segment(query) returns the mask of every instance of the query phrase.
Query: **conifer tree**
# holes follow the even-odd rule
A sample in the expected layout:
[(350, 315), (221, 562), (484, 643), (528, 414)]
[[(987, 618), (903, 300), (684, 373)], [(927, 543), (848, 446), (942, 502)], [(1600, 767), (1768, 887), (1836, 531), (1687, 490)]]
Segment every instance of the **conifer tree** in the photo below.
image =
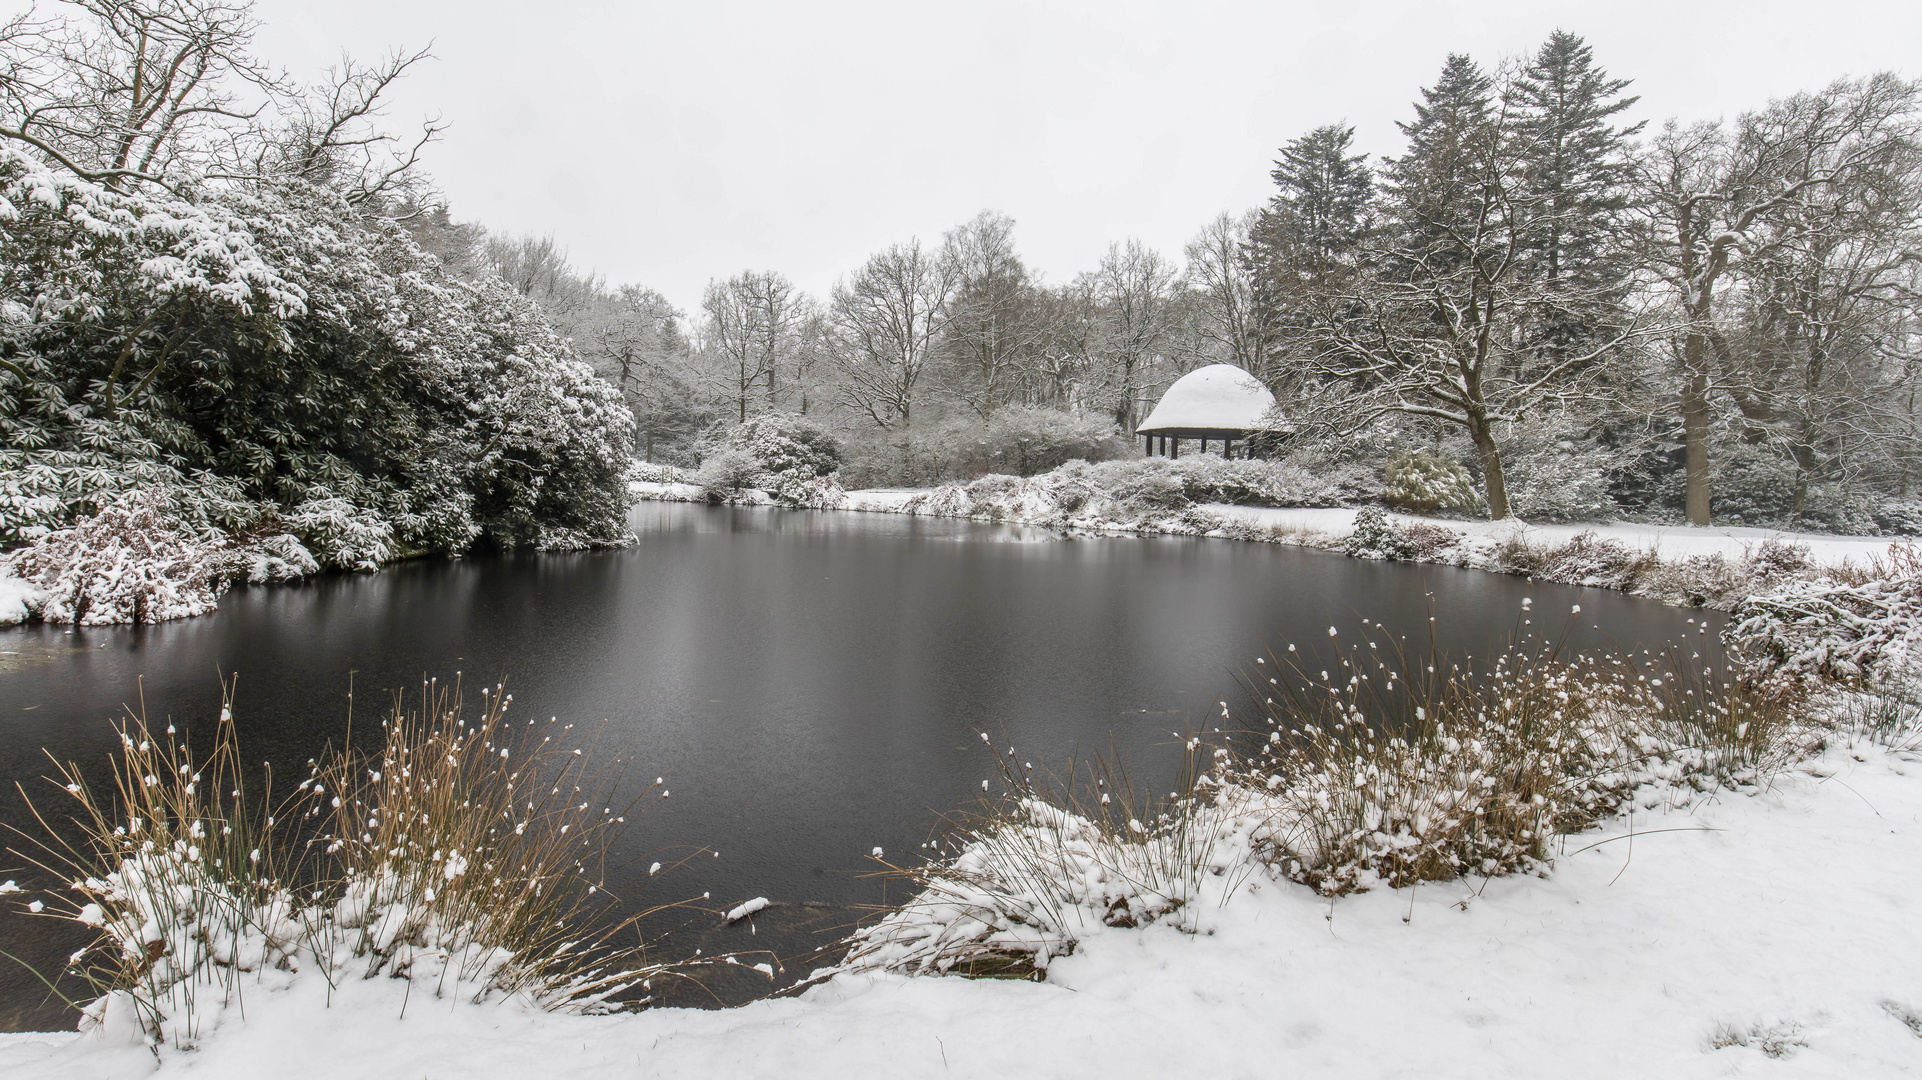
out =
[(1364, 154), (1350, 154), (1354, 127), (1330, 123), (1290, 141), (1282, 149), (1271, 174), (1277, 189), (1255, 221), (1243, 258), (1252, 281), (1257, 324), (1267, 356), (1286, 359), (1294, 350), (1293, 339), (1300, 337), (1300, 290), (1341, 271), (1364, 235), (1375, 185)]
[[(1592, 49), (1577, 35), (1557, 29), (1507, 89), (1518, 143), (1514, 153), (1525, 173), (1521, 189), (1530, 207), (1519, 253), (1526, 274), (1559, 291), (1619, 293), (1625, 287), (1628, 269), (1618, 244), (1629, 199), (1632, 164), (1627, 142), (1642, 126), (1616, 127), (1612, 120), (1640, 99), (1622, 94), (1631, 80), (1613, 79), (1593, 62)], [(1592, 329), (1567, 323), (1540, 328), (1546, 349), (1557, 353), (1590, 336)]]
[(1397, 124), (1409, 143), (1404, 156), (1388, 161), (1385, 170), (1391, 213), (1402, 234), (1401, 245), (1411, 250), (1427, 250), (1432, 256), (1446, 258), (1446, 249), (1460, 246), (1462, 229), (1483, 206), (1482, 189), (1489, 180), (1485, 166), (1491, 158), (1483, 142), (1496, 135), (1494, 81), (1465, 54), (1449, 54), (1436, 85), (1422, 89), (1423, 101), (1414, 105), (1416, 120)]

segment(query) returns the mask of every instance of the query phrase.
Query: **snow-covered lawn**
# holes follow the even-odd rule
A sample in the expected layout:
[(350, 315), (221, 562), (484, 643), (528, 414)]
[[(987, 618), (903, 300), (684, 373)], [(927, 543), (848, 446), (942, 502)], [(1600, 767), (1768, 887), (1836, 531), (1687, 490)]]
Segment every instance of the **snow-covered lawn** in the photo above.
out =
[[(248, 990), (243, 1023), (232, 1011), (199, 1051), (168, 1053), (159, 1074), (225, 1077), (600, 1077), (1171, 1076), (1669, 1077), (1751, 1075), (1866, 1077), (1922, 1072), (1922, 965), (1916, 964), (1922, 898), (1922, 758), (1865, 744), (1835, 748), (1781, 777), (1758, 797), (1721, 793), (1682, 811), (1642, 811), (1601, 831), (1570, 838), (1552, 876), (1454, 882), (1326, 900), (1305, 887), (1261, 878), (1200, 918), (1201, 934), (1089, 926), (1075, 955), (1054, 960), (1045, 983), (843, 975), (800, 996), (723, 1011), (660, 1010), (617, 1017), (571, 1017), (437, 1000), (388, 979), (342, 984), (327, 1007), (325, 984), (308, 977)], [(0, 1075), (12, 1078), (142, 1076), (155, 1067), (147, 1051), (86, 1036), (0, 1036)]]

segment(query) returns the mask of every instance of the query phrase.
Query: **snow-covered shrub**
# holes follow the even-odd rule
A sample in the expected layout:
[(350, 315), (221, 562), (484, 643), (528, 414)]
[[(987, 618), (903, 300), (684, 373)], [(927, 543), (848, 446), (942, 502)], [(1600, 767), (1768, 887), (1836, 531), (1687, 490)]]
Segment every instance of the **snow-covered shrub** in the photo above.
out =
[(1344, 543), (1344, 552), (1353, 557), (1405, 561), (1412, 559), (1416, 546), (1388, 518), (1379, 507), (1367, 507), (1357, 513), (1353, 530)]
[(655, 483), (667, 484), (688, 482), (688, 472), (673, 465), (642, 461), (637, 459), (630, 463), (627, 477), (630, 482)]
[[(825, 491), (819, 480), (833, 475), (842, 463), (839, 441), (828, 431), (804, 416), (770, 412), (729, 428), (717, 429), (707, 439), (712, 448), (704, 459), (694, 481), (727, 499), (750, 485), (765, 488), (777, 501), (790, 506), (818, 505)], [(753, 462), (755, 475), (740, 483), (742, 457)]]
[(1107, 498), (1121, 508), (1136, 514), (1148, 514), (1182, 509), (1191, 505), (1184, 482), (1172, 462), (1162, 457), (1104, 462), (1094, 465), (1088, 472), (1089, 479)]
[(966, 487), (956, 484), (947, 484), (926, 492), (916, 494), (907, 500), (903, 508), (905, 513), (941, 517), (968, 517), (973, 515), (975, 507)]
[(1181, 482), (1184, 495), (1192, 502), (1275, 507), (1329, 507), (1341, 505), (1345, 494), (1337, 483), (1295, 463), (1254, 459), (1226, 459), (1211, 453), (1174, 459), (1167, 467), (1170, 474)]
[(222, 540), (185, 530), (161, 496), (145, 491), (117, 496), (93, 515), (68, 528), (55, 531), (8, 557), (8, 569), (40, 593), (37, 615), (45, 622), (84, 625), (147, 623), (201, 614), (213, 609), (227, 583), (215, 572), (215, 558), (226, 545)]
[(322, 566), (355, 571), (372, 571), (396, 556), (392, 526), (373, 510), (359, 507), (341, 497), (325, 496), (304, 501), (283, 516), (283, 524), (301, 540), (306, 548)]
[(1535, 452), (1517, 454), (1503, 464), (1511, 512), (1526, 520), (1549, 522), (1606, 521), (1616, 516), (1615, 506), (1607, 491), (1605, 468), (1608, 457), (1592, 448), (1584, 448), (1569, 440), (1564, 440)]
[(1766, 447), (1736, 441), (1714, 460), (1711, 487), (1714, 519), (1731, 524), (1766, 524), (1788, 521), (1793, 504), (1795, 479), (1793, 466), (1784, 456)]
[(1433, 514), (1439, 511), (1474, 513), (1482, 506), (1482, 500), (1467, 470), (1457, 462), (1421, 449), (1396, 454), (1384, 468), (1382, 497), (1392, 505), (1415, 513)]
[(1798, 580), (1776, 589), (1748, 596), (1736, 608), (1724, 635), (1724, 643), (1753, 680), (1764, 682), (1827, 679), (1858, 687), (1869, 686), (1879, 676), (1906, 674), (1922, 659), (1922, 563), (1911, 548), (1893, 548), (1891, 559), (1851, 582), (1829, 578)]
[(1409, 545), (1410, 561), (1427, 562), (1445, 561), (1465, 538), (1464, 534), (1452, 529), (1419, 521), (1404, 523), (1399, 529)]
[(1559, 547), (1550, 549), (1538, 560), (1531, 560), (1546, 579), (1564, 583), (1629, 591), (1654, 561), (1654, 557), (1646, 552), (1633, 550), (1620, 540), (1599, 537), (1592, 531), (1584, 531), (1575, 535)]
[(230, 583), (246, 582), (256, 584), (285, 583), (299, 580), (319, 572), (320, 565), (299, 538), (291, 534), (282, 533), (245, 539), (216, 554), (211, 562), (212, 570)]
[(746, 450), (730, 448), (719, 451), (707, 457), (693, 476), (693, 482), (703, 488), (711, 501), (737, 501), (746, 490), (759, 486), (766, 474), (761, 462)]
[(1653, 559), (1639, 577), (1633, 591), (1636, 595), (1645, 596), (1669, 603), (1729, 610), (1755, 591), (1755, 578), (1748, 572), (1746, 562), (1717, 552), (1707, 555), (1693, 555), (1678, 559)]
[(40, 589), (21, 579), (10, 574), (5, 560), (0, 558), (0, 627), (17, 625), (30, 619), (44, 601), (44, 594)]
[(1888, 499), (1876, 502), (1870, 512), (1879, 535), (1904, 536), (1922, 536), (1922, 503), (1911, 499)]
[[(386, 523), (391, 544), (349, 543), (337, 561), (321, 541), (322, 561), (364, 564), (371, 556), (464, 551), (478, 540), (515, 548), (551, 538), (617, 540), (624, 534), (624, 477), (633, 421), (619, 394), (578, 361), (529, 299), (493, 280), (456, 280), (396, 222), (357, 211), (331, 192), (293, 181), (175, 194), (151, 188), (121, 192), (84, 182), (7, 149), (0, 152), (0, 200), (10, 217), (0, 235), (0, 347), (10, 359), (0, 374), (0, 548), (16, 548), (73, 525), (130, 489), (167, 489), (173, 515), (193, 531), (213, 527), (242, 543), (265, 520), (326, 498), (346, 499), (345, 521)], [(180, 492), (213, 496), (196, 509)]]

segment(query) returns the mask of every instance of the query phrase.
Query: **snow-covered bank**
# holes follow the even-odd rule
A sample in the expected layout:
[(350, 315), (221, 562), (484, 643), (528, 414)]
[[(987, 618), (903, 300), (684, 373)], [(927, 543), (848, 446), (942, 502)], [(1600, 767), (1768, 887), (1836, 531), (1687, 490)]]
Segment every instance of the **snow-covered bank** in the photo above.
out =
[[(598, 1077), (635, 1070), (662, 1077), (1035, 1076), (1717, 1076), (1779, 1071), (1800, 1076), (1896, 1075), (1922, 1068), (1922, 973), (1911, 961), (1922, 838), (1922, 758), (1864, 744), (1836, 746), (1752, 797), (1721, 794), (1682, 812), (1646, 812), (1570, 841), (1552, 876), (1437, 883), (1326, 900), (1302, 885), (1265, 881), (1200, 914), (1200, 933), (1091, 926), (1076, 954), (1055, 960), (1044, 983), (843, 975), (800, 996), (716, 1012), (666, 1009), (619, 1017), (557, 1017), (510, 1004), (477, 1008), (425, 997), (387, 979), (343, 983), (327, 1007), (325, 984), (310, 979), (248, 993), (244, 1023), (231, 1015), (197, 1052), (168, 1054), (158, 1073), (214, 1077)], [(0, 1036), (0, 1073), (14, 1078), (148, 1076), (155, 1060), (140, 1047), (109, 1047), (80, 1036)]]
[[(1534, 524), (1515, 520), (1503, 521), (1439, 519), (1390, 512), (1387, 518), (1403, 527), (1416, 524), (1449, 529), (1470, 538), (1491, 542), (1517, 535), (1539, 546), (1561, 546), (1582, 533), (1623, 543), (1632, 550), (1670, 559), (1720, 555), (1730, 559), (1741, 558), (1766, 542), (1807, 546), (1811, 561), (1823, 566), (1864, 565), (1869, 558), (1885, 556), (1891, 544), (1901, 540), (1887, 537), (1858, 537), (1746, 527), (1697, 527), (1618, 522), (1562, 524)], [(1329, 539), (1333, 547), (1353, 533), (1356, 508), (1273, 508), (1210, 504), (1201, 508), (1229, 523)]]
[[(1908, 538), (1841, 536), (1747, 527), (1688, 527), (1619, 522), (1554, 524), (1427, 517), (1342, 506), (1340, 492), (1280, 468), (1254, 469), (1267, 463), (1211, 460), (1173, 464), (1163, 459), (1144, 462), (1074, 463), (1038, 477), (990, 476), (935, 488), (843, 491), (826, 477), (806, 490), (806, 501), (782, 500), (754, 487), (727, 491), (724, 501), (738, 505), (773, 505), (956, 518), (1044, 526), (1082, 534), (1203, 536), (1308, 546), (1360, 555), (1529, 575), (1565, 583), (1615, 589), (1667, 602), (1733, 609), (1751, 595), (1809, 579), (1868, 569)], [(640, 500), (708, 502), (709, 492), (700, 484), (667, 479), (630, 483), (630, 496)]]

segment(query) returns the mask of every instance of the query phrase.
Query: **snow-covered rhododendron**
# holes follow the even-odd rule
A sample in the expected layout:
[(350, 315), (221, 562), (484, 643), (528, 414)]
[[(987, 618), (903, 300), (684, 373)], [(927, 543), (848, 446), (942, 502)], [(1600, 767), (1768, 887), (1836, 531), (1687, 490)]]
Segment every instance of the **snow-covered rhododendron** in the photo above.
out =
[[(293, 181), (171, 193), (152, 187), (124, 193), (80, 180), (13, 150), (0, 151), (0, 491), (0, 551), (19, 551), (93, 518), (129, 490), (160, 491), (178, 526), (149, 556), (123, 545), (116, 575), (183, 584), (161, 604), (96, 603), (94, 619), (166, 618), (210, 609), (232, 566), (189, 565), (265, 536), (292, 536), (307, 555), (261, 568), (268, 579), (302, 566), (363, 571), (406, 555), (463, 552), (481, 542), (504, 548), (571, 548), (622, 541), (633, 420), (618, 393), (578, 359), (532, 302), (496, 280), (458, 281), (394, 222), (362, 213), (331, 192)], [(32, 559), (43, 576), (55, 551), (43, 547)], [(76, 578), (96, 573), (71, 566), (52, 572)], [(63, 617), (57, 591), (45, 618)]]

